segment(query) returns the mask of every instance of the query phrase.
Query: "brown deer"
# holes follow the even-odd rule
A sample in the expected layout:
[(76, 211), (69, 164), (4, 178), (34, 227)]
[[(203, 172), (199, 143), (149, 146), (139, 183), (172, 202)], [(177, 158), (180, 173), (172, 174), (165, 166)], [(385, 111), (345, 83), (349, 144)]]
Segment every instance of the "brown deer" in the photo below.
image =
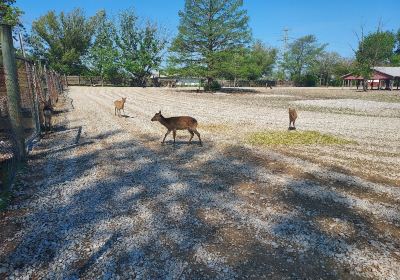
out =
[(124, 109), (124, 105), (126, 101), (127, 98), (125, 97), (123, 98), (121, 99), (123, 100), (118, 100), (114, 101), (115, 109), (115, 115), (117, 115), (117, 110), (118, 112), (118, 116), (121, 117), (121, 109), (125, 115)]
[(46, 103), (43, 109), (44, 123), (45, 132), (47, 133), (47, 132), (51, 131), (52, 127), (52, 120), (53, 108), (51, 104), (51, 102), (46, 102)]
[[(293, 130), (297, 129), (295, 127), (295, 122), (297, 118), (297, 114), (296, 109), (292, 108), (289, 108), (289, 130)], [(290, 125), (293, 124), (293, 127)]]
[(176, 135), (176, 131), (179, 130), (185, 130), (187, 129), (191, 135), (190, 139), (189, 140), (189, 144), (191, 144), (191, 141), (195, 133), (198, 137), (200, 142), (201, 147), (202, 146), (202, 142), (200, 137), (200, 133), (197, 131), (197, 127), (198, 123), (197, 120), (191, 117), (187, 116), (183, 116), (166, 118), (161, 114), (161, 109), (159, 112), (155, 114), (151, 120), (152, 121), (158, 121), (164, 126), (168, 129), (163, 139), (162, 144), (164, 144), (166, 138), (172, 130), (173, 134), (174, 144), (175, 144)]

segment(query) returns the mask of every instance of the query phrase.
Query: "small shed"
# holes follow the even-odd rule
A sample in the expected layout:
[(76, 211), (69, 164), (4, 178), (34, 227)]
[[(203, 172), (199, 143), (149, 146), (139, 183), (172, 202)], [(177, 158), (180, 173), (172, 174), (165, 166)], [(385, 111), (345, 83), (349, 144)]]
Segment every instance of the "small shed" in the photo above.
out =
[[(372, 77), (368, 81), (368, 86), (372, 89), (376, 88), (377, 89), (383, 89), (392, 90), (395, 83), (397, 84), (397, 89), (399, 89), (400, 79), (400, 67), (373, 67), (373, 73)], [(343, 82), (343, 86), (352, 87), (356, 85), (357, 89), (363, 83), (364, 79), (363, 77), (354, 75), (352, 73), (342, 76)]]

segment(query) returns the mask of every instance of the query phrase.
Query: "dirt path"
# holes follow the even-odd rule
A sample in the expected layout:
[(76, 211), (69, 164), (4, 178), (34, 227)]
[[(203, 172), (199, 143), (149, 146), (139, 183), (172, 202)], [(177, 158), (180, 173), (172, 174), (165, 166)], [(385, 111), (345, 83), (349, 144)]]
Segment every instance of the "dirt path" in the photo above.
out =
[[(69, 95), (75, 107), (68, 112), (59, 114), (56, 132), (46, 137), (34, 151), (24, 173), (20, 175), (15, 194), (18, 198), (0, 218), (0, 227), (8, 229), (0, 234), (0, 278), (31, 279), (85, 279), (114, 278), (118, 275), (122, 279), (263, 279), (400, 279), (400, 189), (393, 185), (370, 181), (322, 164), (270, 150), (253, 148), (242, 142), (246, 132), (258, 130), (266, 124), (273, 126), (286, 125), (278, 116), (286, 109), (268, 108), (269, 114), (262, 115), (265, 107), (240, 103), (236, 99), (231, 106), (229, 96), (221, 97), (175, 94), (166, 90), (110, 88), (71, 88)], [(168, 115), (180, 114), (197, 116), (205, 146), (187, 145), (188, 133), (180, 132), (177, 146), (169, 142), (163, 147), (160, 142), (165, 131), (159, 124), (150, 122), (151, 116), (160, 109)], [(378, 139), (383, 136), (370, 131), (359, 134), (351, 129), (361, 123), (360, 116), (338, 116), (348, 123), (339, 133), (360, 140), (364, 137)], [(118, 118), (113, 115), (112, 101), (122, 96), (127, 96), (126, 117)], [(339, 125), (324, 126), (323, 120), (314, 124), (305, 120), (303, 126), (338, 133)], [(385, 121), (375, 117), (370, 123), (382, 132)], [(396, 136), (389, 131), (386, 140), (394, 143)], [(324, 114), (307, 112), (314, 117)], [(216, 115), (221, 116), (220, 121), (214, 121)]]

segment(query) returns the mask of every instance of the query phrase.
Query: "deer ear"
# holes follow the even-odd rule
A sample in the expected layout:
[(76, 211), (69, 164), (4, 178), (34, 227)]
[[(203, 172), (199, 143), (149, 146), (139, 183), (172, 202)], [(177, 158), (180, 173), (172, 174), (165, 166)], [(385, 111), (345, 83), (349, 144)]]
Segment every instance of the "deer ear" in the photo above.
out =
[(159, 114), (161, 114), (161, 110), (159, 110)]

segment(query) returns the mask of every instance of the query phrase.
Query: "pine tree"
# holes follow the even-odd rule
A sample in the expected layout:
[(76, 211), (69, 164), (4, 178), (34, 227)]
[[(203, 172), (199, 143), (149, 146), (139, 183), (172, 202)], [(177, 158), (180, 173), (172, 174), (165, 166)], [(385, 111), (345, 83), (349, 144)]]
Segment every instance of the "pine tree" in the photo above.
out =
[(248, 18), (246, 10), (242, 8), (243, 0), (186, 0), (184, 10), (179, 12), (180, 22), (178, 35), (174, 40), (170, 49), (172, 54), (169, 60), (169, 66), (181, 75), (206, 78), (208, 85), (219, 75), (221, 62), (221, 54), (247, 45), (251, 39), (251, 32), (248, 26)]

